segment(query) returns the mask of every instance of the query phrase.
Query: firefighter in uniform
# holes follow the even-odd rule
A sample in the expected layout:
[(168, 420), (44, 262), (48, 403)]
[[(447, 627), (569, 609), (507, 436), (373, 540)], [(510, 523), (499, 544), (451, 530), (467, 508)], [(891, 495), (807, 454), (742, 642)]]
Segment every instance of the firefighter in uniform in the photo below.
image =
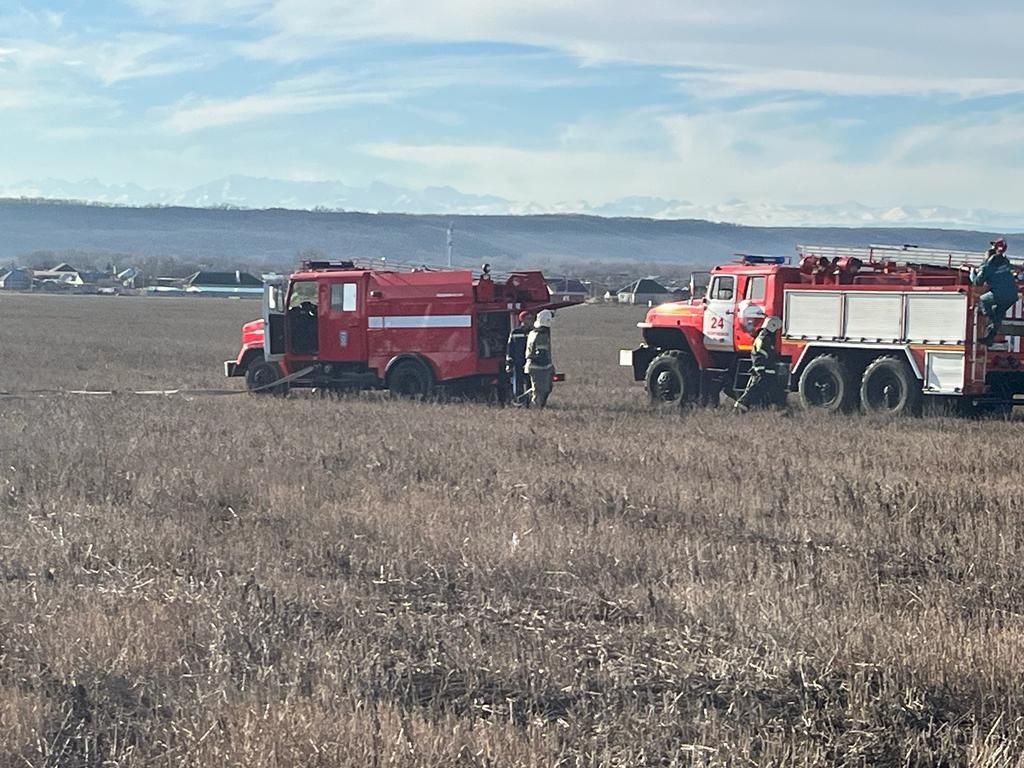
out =
[(511, 332), (508, 338), (506, 349), (506, 369), (512, 403), (519, 401), (528, 388), (528, 380), (525, 372), (527, 340), (534, 317), (530, 311), (524, 311), (518, 314), (518, 324)]
[(1018, 293), (1016, 281), (1011, 264), (1005, 254), (1007, 247), (1006, 239), (999, 239), (991, 242), (986, 261), (975, 275), (973, 281), (975, 285), (987, 285), (989, 290), (978, 298), (982, 309), (988, 319), (987, 333), (980, 342), (987, 345), (993, 342), (1008, 309), (1018, 301)]
[(772, 387), (776, 386), (776, 365), (778, 361), (778, 354), (775, 348), (776, 333), (782, 326), (781, 319), (770, 315), (764, 321), (753, 342), (751, 353), (751, 367), (747, 385), (733, 407), (741, 412), (746, 412), (750, 406), (764, 404)]
[(527, 338), (525, 373), (529, 376), (532, 385), (529, 391), (532, 404), (540, 408), (544, 408), (553, 385), (554, 367), (552, 358), (550, 330), (553, 322), (554, 314), (551, 310), (545, 309), (538, 312), (533, 328)]

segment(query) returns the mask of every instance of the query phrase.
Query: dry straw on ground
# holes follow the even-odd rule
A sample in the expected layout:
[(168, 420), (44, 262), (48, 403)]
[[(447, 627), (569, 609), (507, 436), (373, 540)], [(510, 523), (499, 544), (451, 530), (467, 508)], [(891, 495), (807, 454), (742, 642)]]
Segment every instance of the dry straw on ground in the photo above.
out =
[[(544, 413), (503, 410), (475, 404), (409, 404), (366, 395), (343, 398), (68, 398), (0, 401), (0, 766), (263, 766), (1020, 765), (1024, 746), (1024, 586), (1020, 423), (929, 418), (888, 424), (863, 418), (695, 411), (682, 416), (651, 413), (615, 357), (616, 348), (636, 342), (636, 311), (586, 307), (559, 313), (556, 357), (570, 378)], [(1, 297), (0, 388), (218, 386), (219, 362), (235, 351), (239, 324), (257, 309), (253, 302)]]

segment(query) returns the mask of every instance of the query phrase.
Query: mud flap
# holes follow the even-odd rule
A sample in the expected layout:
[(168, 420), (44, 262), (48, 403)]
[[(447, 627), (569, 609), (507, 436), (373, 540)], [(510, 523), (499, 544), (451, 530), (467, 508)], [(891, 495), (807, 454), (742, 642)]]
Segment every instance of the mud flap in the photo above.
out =
[(619, 355), (620, 366), (633, 368), (634, 381), (640, 382), (646, 380), (647, 371), (651, 363), (658, 355), (662, 350), (644, 345), (632, 350), (620, 350)]

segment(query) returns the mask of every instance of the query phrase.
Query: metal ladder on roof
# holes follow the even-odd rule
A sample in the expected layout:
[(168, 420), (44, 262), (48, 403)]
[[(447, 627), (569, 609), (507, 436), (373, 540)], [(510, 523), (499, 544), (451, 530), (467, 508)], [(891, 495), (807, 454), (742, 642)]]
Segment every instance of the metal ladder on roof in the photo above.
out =
[[(912, 245), (879, 245), (861, 246), (805, 245), (797, 245), (797, 252), (800, 257), (812, 256), (830, 258), (855, 257), (866, 263), (894, 262), (898, 264), (914, 264), (943, 267), (958, 268), (962, 266), (980, 267), (987, 258), (986, 252), (980, 252), (920, 247)], [(1007, 257), (1019, 268), (1024, 264), (1024, 258)]]

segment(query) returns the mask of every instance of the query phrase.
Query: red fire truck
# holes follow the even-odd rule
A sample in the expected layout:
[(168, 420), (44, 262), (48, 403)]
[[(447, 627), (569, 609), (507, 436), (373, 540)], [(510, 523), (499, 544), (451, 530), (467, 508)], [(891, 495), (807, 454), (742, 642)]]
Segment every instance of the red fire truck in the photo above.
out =
[(896, 415), (917, 413), (926, 397), (943, 397), (970, 412), (1012, 409), (1016, 395), (1024, 393), (1024, 353), (1021, 348), (1024, 323), (1021, 301), (1011, 309), (994, 344), (982, 345), (986, 321), (977, 299), (984, 290), (971, 285), (971, 270), (983, 264), (985, 254), (901, 246), (844, 247), (799, 245), (796, 266), (786, 257), (739, 255), (738, 262), (714, 268), (705, 298), (660, 305), (652, 309), (641, 324), (644, 345), (620, 352), (620, 363), (632, 367), (636, 381), (644, 381), (652, 403), (717, 403), (722, 392), (734, 397), (746, 383), (749, 354), (754, 337), (766, 316), (778, 316), (784, 323), (776, 343), (782, 360), (778, 398), (785, 400), (785, 391), (796, 391), (803, 406), (831, 411), (863, 410)]
[(360, 268), (352, 262), (309, 261), (287, 279), (265, 283), (262, 318), (243, 325), (242, 346), (236, 359), (224, 362), (225, 376), (244, 376), (250, 391), (284, 394), (289, 387), (336, 389), (387, 389), (404, 396), (426, 397), (440, 387), (451, 391), (502, 395), (506, 344), (513, 316), (523, 310), (555, 309), (579, 302), (553, 302), (541, 271), (515, 271), (499, 282), (486, 270), (476, 279), (470, 270), (417, 269), (406, 271)]

